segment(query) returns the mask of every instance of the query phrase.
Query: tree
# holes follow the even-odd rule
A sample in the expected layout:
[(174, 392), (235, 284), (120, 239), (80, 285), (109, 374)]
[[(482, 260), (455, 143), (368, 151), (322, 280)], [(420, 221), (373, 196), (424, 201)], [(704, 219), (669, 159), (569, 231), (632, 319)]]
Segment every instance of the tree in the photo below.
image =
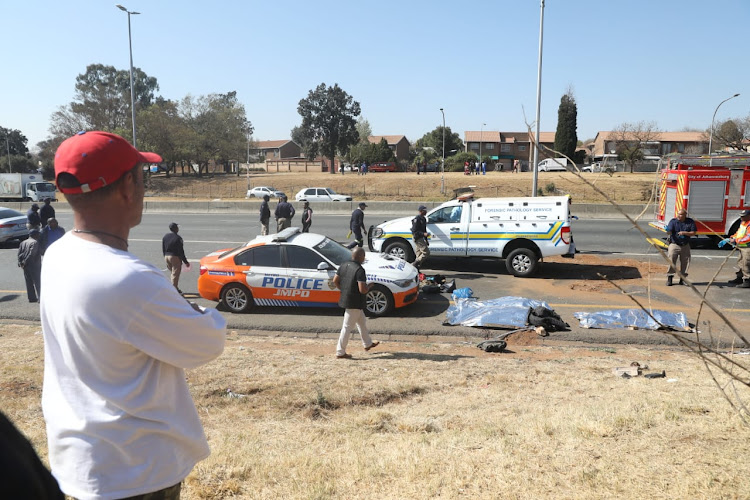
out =
[(355, 127), (356, 127), (359, 137), (359, 142), (362, 144), (369, 144), (369, 137), (373, 135), (372, 133), (372, 129), (368, 120), (360, 116), (357, 120)]
[(318, 155), (318, 145), (309, 134), (310, 131), (304, 129), (300, 126), (296, 126), (291, 131), (290, 135), (293, 141), (300, 146), (303, 153), (308, 160), (314, 160)]
[(619, 159), (629, 165), (631, 174), (634, 170), (635, 164), (645, 158), (645, 150), (648, 145), (654, 143), (659, 140), (660, 132), (654, 122), (644, 122), (642, 121), (636, 124), (624, 123), (614, 129), (612, 136)]
[(577, 105), (571, 88), (569, 88), (566, 94), (562, 96), (558, 110), (558, 122), (555, 136), (554, 149), (559, 152), (575, 161), (575, 154), (577, 143)]
[(360, 104), (336, 84), (332, 87), (328, 87), (325, 83), (321, 83), (315, 90), (311, 90), (307, 97), (299, 101), (298, 112), (302, 117), (301, 128), (305, 137), (309, 138), (310, 143), (317, 145), (314, 148), (330, 160), (330, 173), (335, 174), (334, 161), (336, 154), (346, 155), (350, 147), (358, 142), (359, 136), (356, 127), (355, 118), (360, 115)]
[(187, 154), (188, 150), (184, 140), (186, 133), (186, 125), (179, 113), (178, 103), (168, 100), (158, 99), (155, 104), (138, 112), (137, 121), (139, 125), (138, 139), (140, 148), (149, 151), (158, 151), (167, 165), (166, 173), (168, 177), (171, 170), (181, 161), (189, 157)]
[(445, 138), (445, 153), (446, 157), (464, 150), (464, 144), (458, 133), (452, 133), (450, 127), (445, 127), (445, 134), (443, 134), (443, 126), (438, 126), (432, 131), (425, 134), (422, 138), (418, 139), (415, 145), (418, 147), (432, 147), (438, 155), (442, 158), (443, 150), (443, 135)]
[[(93, 64), (86, 67), (86, 72), (76, 77), (74, 100), (69, 104), (58, 109), (52, 116), (52, 123), (50, 130), (53, 135), (70, 136), (81, 130), (101, 130), (117, 133), (126, 137), (132, 136), (132, 123), (129, 70), (118, 70), (114, 67), (100, 64)], [(153, 104), (155, 91), (159, 88), (156, 78), (150, 77), (138, 68), (133, 68), (133, 75), (136, 112)]]
[(0, 127), (0, 171), (7, 172), (35, 172), (38, 168), (32, 159), (27, 147), (28, 140), (19, 130)]
[(198, 163), (198, 175), (202, 176), (204, 169), (207, 174), (210, 160), (217, 164), (227, 162), (230, 158), (235, 157), (246, 148), (248, 135), (253, 133), (252, 124), (247, 120), (244, 107), (238, 100), (235, 91), (224, 94), (212, 94), (195, 98), (189, 95), (179, 103), (179, 114), (185, 125), (181, 135), (181, 144), (180, 148), (192, 163)]
[[(720, 149), (732, 149), (738, 151), (748, 151), (748, 139), (750, 139), (750, 117), (743, 119), (729, 119), (714, 126), (712, 146), (713, 150)], [(706, 140), (708, 140), (709, 129)]]

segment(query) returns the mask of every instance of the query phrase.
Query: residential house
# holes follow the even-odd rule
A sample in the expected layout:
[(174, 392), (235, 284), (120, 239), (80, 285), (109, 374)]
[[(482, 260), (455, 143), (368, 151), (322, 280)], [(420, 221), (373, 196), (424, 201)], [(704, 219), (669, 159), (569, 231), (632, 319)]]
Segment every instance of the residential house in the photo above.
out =
[[(656, 163), (662, 157), (670, 153), (703, 154), (708, 154), (708, 139), (705, 132), (657, 132), (652, 140), (645, 144), (643, 150), (645, 159)], [(617, 159), (615, 132), (611, 131), (599, 131), (595, 137), (591, 154), (594, 161), (613, 161)]]
[(267, 160), (276, 160), (288, 158), (301, 158), (301, 147), (291, 140), (271, 140), (269, 141), (259, 141), (255, 143), (256, 147), (251, 150), (251, 154)]
[(385, 139), (388, 144), (389, 148), (393, 151), (395, 156), (398, 161), (409, 161), (409, 151), (410, 143), (404, 135), (379, 135), (377, 136), (369, 136), (368, 141), (373, 144), (377, 144), (380, 143), (381, 139)]
[[(520, 170), (529, 170), (528, 166), (533, 160), (532, 133), (526, 132), (474, 131), (464, 131), (464, 137), (465, 151), (480, 155), (481, 146), (481, 157), (488, 157), (495, 162), (497, 170), (511, 170), (515, 160), (519, 160)], [(551, 149), (554, 145), (555, 132), (540, 132), (540, 144)], [(538, 160), (554, 156), (542, 150), (539, 155)]]

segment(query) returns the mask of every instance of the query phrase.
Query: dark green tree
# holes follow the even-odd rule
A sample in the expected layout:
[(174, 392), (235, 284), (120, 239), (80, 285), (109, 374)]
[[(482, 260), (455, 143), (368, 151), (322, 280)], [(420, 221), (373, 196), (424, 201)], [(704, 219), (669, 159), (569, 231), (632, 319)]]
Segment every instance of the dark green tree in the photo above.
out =
[[(421, 138), (416, 141), (415, 147), (432, 147), (438, 156), (442, 158), (443, 150), (443, 128), (441, 124), (432, 131), (427, 133)], [(446, 127), (444, 136), (445, 138), (445, 154), (447, 157), (464, 150), (464, 144), (458, 133), (452, 133), (450, 127)]]
[(330, 161), (330, 173), (336, 173), (333, 167), (336, 154), (346, 155), (350, 147), (358, 142), (359, 136), (356, 126), (356, 119), (360, 114), (360, 104), (336, 84), (332, 87), (328, 87), (325, 83), (321, 83), (315, 90), (311, 90), (306, 98), (299, 100), (298, 112), (302, 117), (301, 128), (311, 143), (309, 147), (313, 148), (312, 143), (318, 146), (314, 148)]
[(554, 149), (559, 152), (575, 161), (575, 154), (577, 143), (577, 107), (575, 99), (572, 89), (568, 89), (567, 93), (562, 96), (558, 110), (558, 122), (555, 136)]
[(27, 146), (28, 139), (19, 130), (0, 127), (0, 172), (33, 172), (37, 170), (37, 166), (29, 153)]
[[(86, 72), (76, 77), (74, 100), (52, 114), (51, 134), (68, 137), (81, 130), (102, 130), (117, 133), (129, 138), (132, 132), (129, 70), (118, 70), (114, 67), (100, 64), (93, 64), (86, 67)], [(158, 86), (156, 78), (149, 76), (138, 68), (133, 68), (133, 75), (136, 112), (145, 109), (153, 103)]]
[(318, 145), (309, 134), (310, 131), (304, 129), (300, 126), (296, 126), (291, 131), (290, 135), (292, 140), (299, 145), (303, 153), (308, 160), (314, 160), (318, 155)]

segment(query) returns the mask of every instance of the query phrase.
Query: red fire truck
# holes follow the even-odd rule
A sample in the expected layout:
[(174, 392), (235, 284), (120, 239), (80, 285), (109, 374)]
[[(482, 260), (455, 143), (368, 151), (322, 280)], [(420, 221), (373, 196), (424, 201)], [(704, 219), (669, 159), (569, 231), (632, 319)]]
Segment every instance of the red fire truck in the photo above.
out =
[(697, 234), (717, 239), (733, 234), (739, 224), (739, 211), (750, 207), (750, 155), (699, 156), (682, 155), (665, 158), (662, 162), (665, 166), (662, 168), (654, 221), (649, 224), (663, 232), (670, 220), (676, 216), (677, 211), (684, 208), (688, 211), (688, 216), (696, 221)]

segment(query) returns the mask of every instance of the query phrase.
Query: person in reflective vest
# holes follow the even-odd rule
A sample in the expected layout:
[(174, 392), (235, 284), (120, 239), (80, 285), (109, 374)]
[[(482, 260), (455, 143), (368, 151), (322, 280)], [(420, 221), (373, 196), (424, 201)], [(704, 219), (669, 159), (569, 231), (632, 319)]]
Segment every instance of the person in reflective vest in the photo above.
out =
[(750, 244), (750, 231), (747, 230), (750, 223), (750, 210), (746, 209), (740, 213), (741, 223), (736, 233), (729, 238), (729, 243), (735, 245), (739, 251), (738, 266), (739, 270), (735, 279), (728, 282), (737, 284), (739, 288), (750, 288), (750, 247), (747, 245)]

